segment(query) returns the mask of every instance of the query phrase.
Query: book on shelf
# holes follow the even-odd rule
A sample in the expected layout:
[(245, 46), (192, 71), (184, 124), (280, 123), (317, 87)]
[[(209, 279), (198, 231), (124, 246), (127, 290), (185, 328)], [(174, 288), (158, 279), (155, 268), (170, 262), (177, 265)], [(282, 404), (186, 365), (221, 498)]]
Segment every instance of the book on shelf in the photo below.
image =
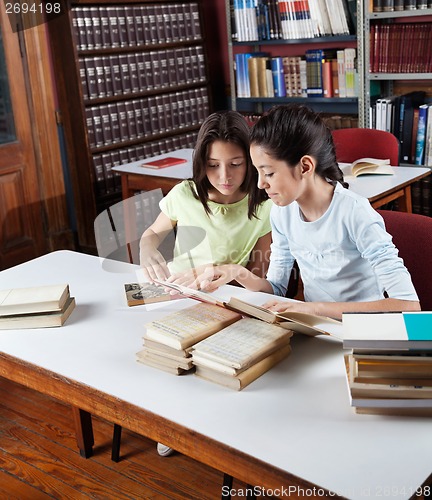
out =
[(133, 306), (142, 305), (172, 300), (178, 298), (178, 297), (166, 291), (162, 286), (151, 283), (130, 283), (124, 285), (125, 294), (128, 307), (129, 306)]
[(178, 158), (173, 156), (169, 156), (161, 159), (148, 161), (141, 164), (142, 167), (154, 169), (160, 169), (169, 167), (185, 163), (187, 162), (187, 160), (183, 158)]
[(429, 105), (425, 104), (419, 106), (418, 110), (417, 131), (415, 142), (415, 165), (422, 165), (424, 161), (425, 156), (426, 136), (428, 112)]
[(56, 284), (33, 287), (5, 289), (0, 290), (0, 316), (14, 315), (58, 311), (62, 309), (70, 295), (68, 284)]
[(0, 316), (0, 330), (13, 329), (44, 328), (53, 327), (61, 327), (69, 317), (74, 309), (76, 304), (74, 297), (68, 297), (63, 305), (60, 309), (48, 310), (36, 312), (12, 314), (4, 315)]
[(235, 375), (230, 375), (210, 368), (203, 365), (196, 365), (195, 375), (201, 378), (238, 391), (243, 389), (284, 359), (291, 353), (291, 349), (290, 345), (286, 345), (262, 359), (243, 371)]
[(392, 350), (407, 350), (414, 349), (421, 350), (432, 349), (432, 312), (421, 311), (419, 312), (394, 312), (384, 313), (380, 312), (358, 313), (343, 313), (343, 348), (361, 349)]
[(352, 163), (351, 168), (351, 174), (356, 177), (363, 175), (368, 175), (372, 174), (381, 175), (394, 175), (394, 171), (392, 166), (390, 166), (390, 159), (361, 158)]
[(236, 312), (237, 313), (261, 320), (270, 323), (278, 324), (284, 328), (308, 335), (314, 336), (320, 334), (324, 334), (333, 336), (342, 339), (342, 322), (331, 318), (293, 311), (289, 312), (276, 313), (262, 307), (241, 300), (235, 297), (231, 297), (228, 301), (222, 301), (211, 294), (196, 290), (180, 285), (159, 280), (154, 280), (159, 284), (178, 293), (190, 298)]

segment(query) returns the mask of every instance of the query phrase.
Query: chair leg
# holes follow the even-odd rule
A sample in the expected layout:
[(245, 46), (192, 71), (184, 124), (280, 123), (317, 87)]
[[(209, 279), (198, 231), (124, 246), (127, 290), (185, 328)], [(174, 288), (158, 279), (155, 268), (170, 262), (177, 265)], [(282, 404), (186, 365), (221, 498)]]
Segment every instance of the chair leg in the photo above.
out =
[(122, 427), (118, 424), (114, 424), (113, 434), (112, 445), (112, 449), (111, 460), (115, 462), (119, 462), (120, 458), (120, 451), (121, 439)]
[(228, 494), (230, 495), (224, 495), (224, 493), (227, 488), (231, 492), (232, 487), (233, 483), (233, 478), (230, 474), (224, 473), (223, 479), (222, 498), (221, 496), (222, 500), (227, 500), (225, 499), (231, 500), (231, 493)]

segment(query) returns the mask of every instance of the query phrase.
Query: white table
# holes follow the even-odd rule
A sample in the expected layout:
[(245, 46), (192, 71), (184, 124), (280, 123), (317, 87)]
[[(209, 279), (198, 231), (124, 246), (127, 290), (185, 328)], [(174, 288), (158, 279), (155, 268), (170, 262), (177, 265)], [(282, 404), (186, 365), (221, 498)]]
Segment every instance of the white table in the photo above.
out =
[[(353, 191), (369, 199), (374, 208), (378, 208), (398, 198), (401, 211), (412, 212), (411, 185), (418, 180), (430, 174), (430, 168), (424, 167), (394, 167), (395, 175), (372, 175), (355, 178), (349, 174), (349, 166), (345, 164), (340, 164), (346, 180)], [(143, 160), (116, 167), (113, 170), (121, 174), (122, 182), (122, 196), (124, 200), (132, 196), (135, 191), (156, 189), (160, 187), (165, 195), (178, 182), (192, 176), (192, 157), (193, 149), (182, 149), (177, 151), (155, 156), (154, 160), (172, 156), (188, 159), (187, 163), (182, 164), (158, 170), (141, 167)]]
[[(236, 392), (190, 375), (177, 377), (135, 362), (135, 354), (141, 347), (145, 323), (169, 312), (194, 304), (191, 299), (127, 308), (122, 285), (137, 280), (137, 267), (117, 262), (108, 267), (114, 272), (106, 272), (99, 258), (67, 251), (55, 252), (0, 273), (1, 288), (68, 282), (72, 295), (76, 297), (77, 307), (63, 327), (55, 329), (11, 330), (0, 333), (0, 375), (171, 446), (179, 451), (248, 483), (272, 489), (292, 487), (291, 498), (312, 496), (300, 493), (316, 486), (353, 499), (368, 497), (408, 498), (432, 472), (432, 436), (430, 419), (356, 415), (350, 407), (344, 372), (343, 349), (335, 339), (294, 337), (291, 356), (242, 391)], [(223, 287), (218, 293), (223, 298), (235, 293), (254, 303), (261, 303), (269, 296), (234, 287)]]

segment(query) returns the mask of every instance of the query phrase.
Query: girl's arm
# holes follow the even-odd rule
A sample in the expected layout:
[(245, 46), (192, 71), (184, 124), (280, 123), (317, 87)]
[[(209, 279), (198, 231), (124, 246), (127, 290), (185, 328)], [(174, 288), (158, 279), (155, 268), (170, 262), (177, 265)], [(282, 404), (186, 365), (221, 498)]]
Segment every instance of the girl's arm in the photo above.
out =
[(269, 301), (263, 306), (275, 312), (294, 311), (335, 318), (336, 319), (341, 319), (344, 312), (379, 312), (420, 311), (420, 305), (418, 301), (404, 300), (392, 298), (385, 298), (380, 300), (367, 302), (283, 302), (275, 300)]
[(271, 236), (271, 232), (270, 232), (258, 239), (250, 255), (250, 258), (246, 268), (250, 271), (255, 275), (263, 278), (266, 276), (269, 265), (270, 259), (270, 245), (272, 240)]
[(152, 282), (155, 277), (161, 280), (166, 280), (170, 274), (165, 260), (163, 256), (158, 250), (159, 246), (176, 225), (176, 221), (172, 220), (161, 212), (155, 221), (143, 234), (140, 240), (140, 262), (145, 278)]

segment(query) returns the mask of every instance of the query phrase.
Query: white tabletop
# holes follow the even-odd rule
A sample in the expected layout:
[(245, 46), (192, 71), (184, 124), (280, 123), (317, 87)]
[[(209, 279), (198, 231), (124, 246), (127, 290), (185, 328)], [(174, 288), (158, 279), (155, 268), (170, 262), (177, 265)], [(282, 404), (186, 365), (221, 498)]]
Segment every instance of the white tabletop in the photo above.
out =
[[(113, 171), (121, 173), (156, 176), (177, 179), (186, 179), (192, 177), (192, 159), (193, 149), (186, 148), (145, 159), (115, 167), (113, 167)], [(184, 159), (188, 162), (159, 169), (144, 167), (142, 165), (150, 160), (158, 160), (169, 157), (175, 157)]]
[[(344, 372), (343, 349), (339, 341), (322, 337), (317, 338), (297, 337), (292, 340), (292, 355), (239, 393), (189, 375), (179, 377), (139, 364), (134, 355), (141, 347), (145, 323), (159, 316), (195, 303), (190, 299), (129, 308), (125, 302), (123, 284), (137, 281), (137, 267), (118, 263), (105, 267), (118, 272), (106, 271), (100, 258), (67, 251), (58, 251), (0, 273), (1, 288), (69, 282), (72, 295), (76, 297), (77, 307), (63, 328), (1, 331), (0, 336), (0, 351), (37, 365), (131, 403), (216, 440), (317, 485), (353, 499), (368, 497), (408, 498), (432, 471), (432, 435), (430, 419), (356, 415), (350, 407)], [(258, 305), (269, 296), (234, 287), (224, 287), (217, 293), (225, 299), (234, 293)]]
[[(350, 174), (350, 165), (346, 164), (339, 164), (344, 174), (345, 179), (349, 184), (351, 190), (369, 199), (379, 196), (397, 187), (411, 182), (418, 177), (430, 171), (430, 168), (424, 167), (407, 166), (394, 167), (394, 175), (374, 175), (355, 177)], [(187, 163), (177, 165), (161, 169), (153, 169), (142, 167), (142, 164), (149, 159), (126, 164), (113, 168), (114, 172), (143, 175), (149, 175), (177, 179), (184, 179), (192, 177), (192, 159), (193, 149), (181, 149), (176, 151), (152, 157), (152, 159), (160, 159), (171, 156), (188, 159)]]

